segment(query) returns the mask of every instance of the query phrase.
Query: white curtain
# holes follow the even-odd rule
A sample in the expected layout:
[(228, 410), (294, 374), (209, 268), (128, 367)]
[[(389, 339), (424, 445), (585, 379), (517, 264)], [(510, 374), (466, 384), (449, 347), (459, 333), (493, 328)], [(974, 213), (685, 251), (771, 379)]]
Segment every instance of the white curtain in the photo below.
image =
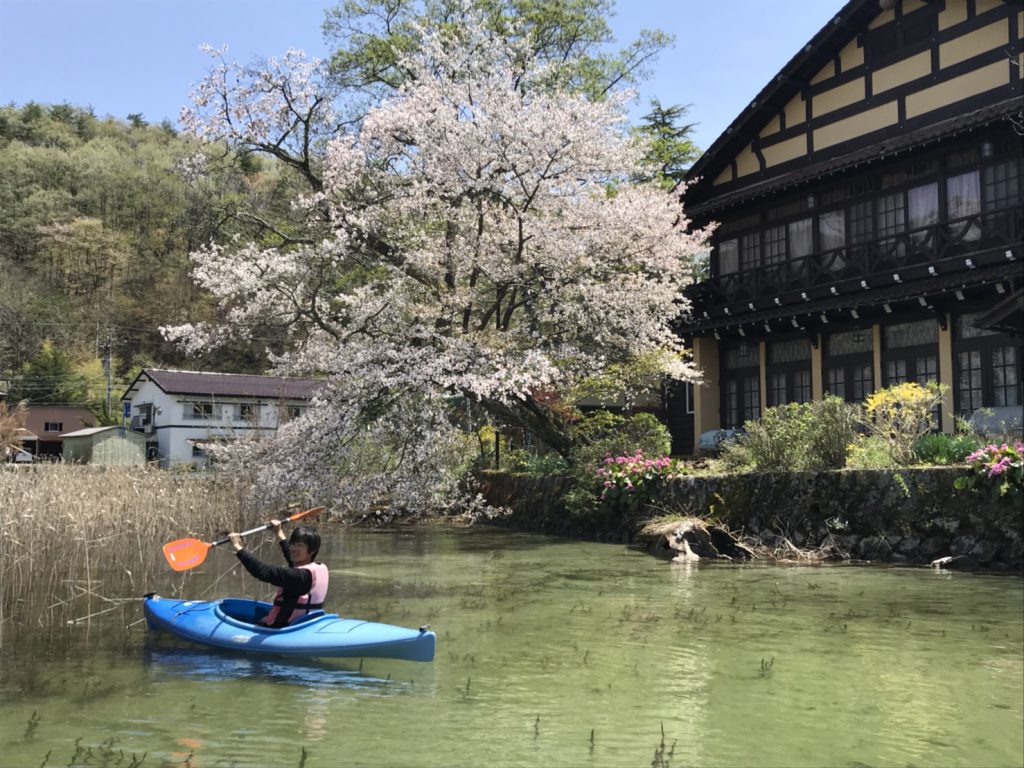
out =
[(788, 225), (789, 233), (789, 250), (791, 258), (798, 258), (810, 255), (813, 247), (812, 228), (812, 219), (808, 218), (793, 222)]
[(736, 239), (720, 242), (718, 248), (719, 274), (731, 274), (739, 271), (739, 256), (738, 243)]
[[(919, 230), (936, 224), (939, 219), (938, 184), (933, 183), (908, 190), (907, 197), (909, 228), (913, 230)], [(914, 242), (920, 242), (928, 238), (929, 233), (925, 231), (913, 231), (911, 235)]]
[[(978, 214), (981, 210), (980, 179), (978, 171), (973, 171), (947, 179), (947, 215), (950, 222)], [(976, 224), (967, 225), (962, 222), (951, 224), (950, 228), (953, 235), (961, 237), (964, 241), (973, 241), (980, 238), (980, 230)]]

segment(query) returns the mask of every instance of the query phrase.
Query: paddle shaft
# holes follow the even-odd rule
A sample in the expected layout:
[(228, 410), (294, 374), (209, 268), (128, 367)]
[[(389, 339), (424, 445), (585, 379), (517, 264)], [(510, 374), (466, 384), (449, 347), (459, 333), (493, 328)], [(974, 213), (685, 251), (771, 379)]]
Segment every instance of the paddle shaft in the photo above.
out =
[[(318, 513), (324, 510), (324, 507), (317, 507), (311, 509), (296, 513), (280, 521), (282, 524), (297, 521), (307, 516)], [(273, 523), (268, 522), (257, 527), (244, 531), (239, 534), (240, 537), (245, 537), (254, 533), (269, 530), (273, 528)], [(230, 538), (227, 537), (208, 544), (210, 548), (221, 545), (230, 541)]]
[[(239, 533), (239, 537), (245, 537), (258, 532), (269, 530), (273, 528), (273, 524), (268, 522), (268, 523), (262, 525)], [(230, 538), (226, 537), (209, 543), (209, 547), (212, 548), (229, 542)], [(287, 520), (281, 522), (289, 522)]]

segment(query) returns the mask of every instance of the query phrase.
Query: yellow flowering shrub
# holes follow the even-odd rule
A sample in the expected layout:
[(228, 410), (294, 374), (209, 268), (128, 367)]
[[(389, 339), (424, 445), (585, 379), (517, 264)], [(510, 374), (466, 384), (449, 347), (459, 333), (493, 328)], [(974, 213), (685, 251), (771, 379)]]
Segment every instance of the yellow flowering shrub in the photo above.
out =
[(933, 410), (939, 405), (946, 387), (930, 381), (922, 385), (915, 382), (905, 382), (872, 393), (867, 399), (864, 406), (864, 421), (869, 433), (885, 442), (892, 460), (895, 464), (904, 465), (914, 463), (915, 457), (914, 447), (917, 440), (936, 426), (933, 422)]

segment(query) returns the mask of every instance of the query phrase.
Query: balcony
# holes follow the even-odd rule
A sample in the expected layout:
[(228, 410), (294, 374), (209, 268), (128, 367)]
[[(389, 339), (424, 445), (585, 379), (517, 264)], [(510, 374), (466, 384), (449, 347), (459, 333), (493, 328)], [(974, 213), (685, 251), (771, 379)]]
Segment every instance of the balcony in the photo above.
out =
[(697, 315), (703, 310), (718, 314), (737, 305), (740, 311), (746, 311), (752, 303), (766, 300), (777, 306), (803, 301), (812, 295), (820, 297), (839, 292), (863, 291), (921, 278), (963, 272), (995, 263), (1006, 264), (1008, 250), (1018, 262), (1022, 260), (1021, 246), (1024, 239), (1024, 208), (1008, 207), (906, 231), (876, 240), (718, 276), (692, 286), (688, 292)]

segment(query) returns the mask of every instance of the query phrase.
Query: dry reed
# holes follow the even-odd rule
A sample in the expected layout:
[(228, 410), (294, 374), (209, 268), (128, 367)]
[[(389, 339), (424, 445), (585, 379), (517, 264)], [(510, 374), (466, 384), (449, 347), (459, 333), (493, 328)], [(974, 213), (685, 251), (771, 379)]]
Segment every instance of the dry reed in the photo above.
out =
[(138, 600), (144, 593), (158, 589), (181, 593), (191, 573), (171, 573), (161, 553), (163, 543), (190, 535), (207, 541), (221, 531), (245, 527), (270, 510), (254, 510), (228, 479), (214, 474), (183, 473), (147, 468), (109, 468), (55, 464), (28, 466), (0, 465), (0, 651), (9, 651), (20, 635), (28, 633), (34, 646), (60, 638), (70, 626), (88, 632), (92, 620)]

